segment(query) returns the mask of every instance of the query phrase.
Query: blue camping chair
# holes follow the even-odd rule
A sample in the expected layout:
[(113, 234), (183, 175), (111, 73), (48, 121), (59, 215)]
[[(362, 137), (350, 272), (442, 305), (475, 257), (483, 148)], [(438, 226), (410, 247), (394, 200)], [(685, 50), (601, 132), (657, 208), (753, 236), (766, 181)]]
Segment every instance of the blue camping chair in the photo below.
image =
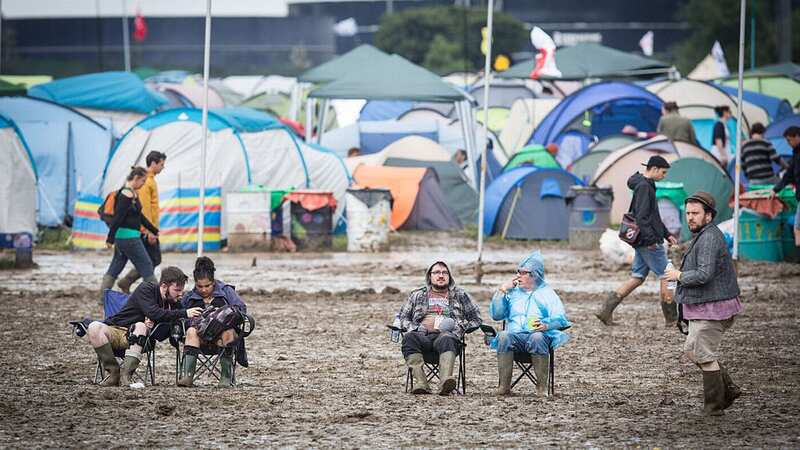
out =
[[(144, 384), (155, 385), (155, 345), (157, 341), (167, 337), (168, 329), (168, 323), (159, 323), (152, 329), (148, 331), (147, 338), (142, 350), (142, 353), (146, 355), (146, 372), (143, 378), (134, 372), (133, 377)], [(123, 307), (127, 301), (129, 296), (121, 292), (106, 289), (103, 296), (104, 320), (118, 313)], [(78, 337), (82, 337), (87, 333), (89, 325), (93, 320), (88, 318), (78, 321), (70, 321), (69, 323), (73, 328), (74, 334)], [(105, 380), (105, 372), (98, 358), (95, 373), (94, 381), (97, 385)], [(114, 349), (114, 353), (120, 363), (124, 358), (126, 349)], [(133, 325), (129, 329), (129, 336), (132, 331)]]

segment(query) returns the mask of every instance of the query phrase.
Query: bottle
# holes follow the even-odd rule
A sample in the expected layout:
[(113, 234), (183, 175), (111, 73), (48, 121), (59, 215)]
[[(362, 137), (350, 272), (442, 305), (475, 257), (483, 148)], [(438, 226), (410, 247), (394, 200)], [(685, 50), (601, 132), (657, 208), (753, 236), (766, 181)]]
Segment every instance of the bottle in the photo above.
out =
[(401, 322), (399, 312), (395, 314), (393, 325), (394, 329), (391, 329), (390, 336), (392, 342), (399, 342), (400, 336)]
[[(667, 281), (667, 289), (672, 291), (676, 290), (677, 282), (675, 281)], [(666, 267), (665, 272), (667, 271), (674, 270), (675, 268), (671, 260), (668, 260), (668, 263)]]

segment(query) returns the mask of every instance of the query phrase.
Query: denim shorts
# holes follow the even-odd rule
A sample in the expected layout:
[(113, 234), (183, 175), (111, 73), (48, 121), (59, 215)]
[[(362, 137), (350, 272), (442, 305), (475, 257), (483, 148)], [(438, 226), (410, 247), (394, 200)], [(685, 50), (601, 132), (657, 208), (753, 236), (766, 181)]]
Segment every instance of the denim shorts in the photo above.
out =
[(645, 247), (639, 247), (635, 248), (635, 255), (632, 266), (631, 276), (635, 278), (646, 279), (651, 270), (658, 278), (663, 277), (667, 262), (666, 251), (663, 244), (655, 244)]

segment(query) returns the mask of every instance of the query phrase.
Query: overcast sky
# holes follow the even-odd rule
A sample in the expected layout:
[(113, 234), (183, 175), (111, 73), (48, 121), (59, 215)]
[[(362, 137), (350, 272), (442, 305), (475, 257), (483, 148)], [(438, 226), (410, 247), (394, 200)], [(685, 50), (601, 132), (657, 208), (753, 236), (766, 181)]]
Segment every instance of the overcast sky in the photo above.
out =
[[(206, 1), (201, 0), (41, 0), (1, 0), (3, 18), (23, 18), (72, 17), (120, 16), (124, 2), (130, 15), (134, 15), (138, 7), (144, 16), (205, 16)], [(217, 16), (287, 16), (287, 0), (212, 0), (212, 15)]]

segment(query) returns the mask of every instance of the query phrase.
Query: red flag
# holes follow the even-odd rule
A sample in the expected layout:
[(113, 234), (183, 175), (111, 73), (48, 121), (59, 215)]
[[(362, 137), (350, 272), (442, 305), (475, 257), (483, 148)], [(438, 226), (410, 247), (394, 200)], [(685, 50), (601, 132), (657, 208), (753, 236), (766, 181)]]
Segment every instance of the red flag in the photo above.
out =
[(133, 37), (135, 41), (140, 42), (144, 41), (146, 39), (148, 30), (146, 25), (145, 20), (141, 13), (141, 11), (137, 9), (137, 13), (134, 20), (134, 24)]

